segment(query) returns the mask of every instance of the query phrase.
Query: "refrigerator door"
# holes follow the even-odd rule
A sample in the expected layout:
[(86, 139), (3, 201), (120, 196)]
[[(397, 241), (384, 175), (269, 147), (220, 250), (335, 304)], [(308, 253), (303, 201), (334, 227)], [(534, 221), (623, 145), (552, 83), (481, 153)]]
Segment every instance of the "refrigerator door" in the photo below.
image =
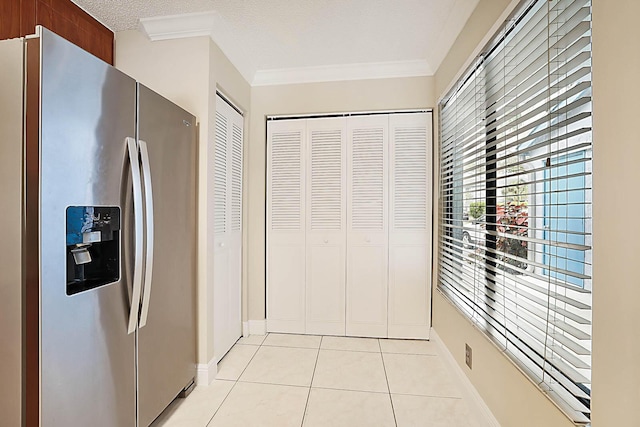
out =
[(2, 138), (0, 145), (0, 210), (2, 217), (0, 224), (0, 289), (0, 336), (2, 340), (0, 347), (0, 377), (4, 383), (0, 393), (0, 411), (3, 423), (8, 426), (22, 426), (21, 398), (23, 389), (21, 376), (23, 355), (22, 346), (22, 275), (21, 266), (22, 244), (22, 204), (23, 198), (22, 185), (23, 165), (22, 161), (23, 75), (24, 58), (23, 54), (24, 44), (22, 39), (0, 40), (0, 110), (0, 134)]
[[(42, 29), (40, 64), (29, 63), (28, 67), (41, 66), (40, 91), (41, 95), (40, 116), (41, 124), (39, 181), (40, 329), (41, 426), (131, 427), (136, 425), (136, 407), (135, 334), (127, 334), (130, 290), (123, 259), (131, 254), (122, 252), (120, 243), (128, 240), (130, 231), (120, 228), (132, 206), (125, 206), (129, 169), (125, 139), (135, 135), (136, 82), (117, 70), (47, 30)], [(38, 141), (27, 140), (27, 152), (35, 145)], [(38, 172), (27, 163), (27, 176)], [(38, 188), (26, 188), (27, 196)], [(70, 243), (70, 236), (80, 239)], [(33, 222), (26, 227), (39, 227)], [(28, 258), (37, 254), (26, 252)], [(106, 274), (97, 274), (103, 268)]]
[[(147, 243), (153, 235), (153, 248), (146, 248), (147, 258), (145, 277), (153, 277), (144, 287), (140, 327), (138, 334), (138, 390), (140, 426), (148, 426), (195, 376), (195, 321), (196, 204), (196, 146), (195, 117), (144, 86), (138, 84), (138, 136), (143, 163), (146, 150), (148, 154), (148, 168), (143, 164), (143, 176), (145, 196), (149, 195), (149, 184), (145, 177), (150, 174), (153, 205), (153, 209), (146, 208), (147, 225), (152, 224), (154, 230), (147, 230)], [(150, 257), (149, 249), (154, 249)]]

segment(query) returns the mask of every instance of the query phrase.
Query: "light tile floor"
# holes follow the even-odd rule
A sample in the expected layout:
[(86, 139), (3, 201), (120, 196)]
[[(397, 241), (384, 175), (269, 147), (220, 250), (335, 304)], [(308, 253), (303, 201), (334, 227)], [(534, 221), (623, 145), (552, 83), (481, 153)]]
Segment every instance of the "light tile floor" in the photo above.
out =
[(276, 334), (264, 336), (252, 336), (241, 338), (219, 364), (217, 377), (209, 387), (198, 386), (187, 399), (176, 399), (154, 423), (153, 427), (428, 427), (488, 427), (489, 424), (476, 406), (464, 396), (459, 380), (444, 361), (435, 342), (421, 341)]

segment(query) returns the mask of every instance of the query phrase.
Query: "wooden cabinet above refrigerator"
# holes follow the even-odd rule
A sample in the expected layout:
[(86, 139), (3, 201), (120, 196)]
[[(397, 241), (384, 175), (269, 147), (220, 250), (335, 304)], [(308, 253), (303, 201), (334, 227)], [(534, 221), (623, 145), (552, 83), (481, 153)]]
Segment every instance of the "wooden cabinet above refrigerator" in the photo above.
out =
[(1, 0), (0, 5), (0, 40), (26, 36), (35, 33), (35, 25), (41, 25), (51, 30), (104, 61), (112, 65), (114, 61), (114, 33), (70, 0)]

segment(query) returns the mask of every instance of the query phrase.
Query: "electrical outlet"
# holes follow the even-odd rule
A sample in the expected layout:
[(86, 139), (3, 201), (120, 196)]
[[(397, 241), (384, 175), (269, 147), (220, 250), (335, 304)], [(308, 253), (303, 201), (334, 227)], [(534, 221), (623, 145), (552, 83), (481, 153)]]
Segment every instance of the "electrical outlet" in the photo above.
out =
[(465, 344), (465, 362), (469, 369), (472, 369), (472, 351), (471, 347), (467, 344)]

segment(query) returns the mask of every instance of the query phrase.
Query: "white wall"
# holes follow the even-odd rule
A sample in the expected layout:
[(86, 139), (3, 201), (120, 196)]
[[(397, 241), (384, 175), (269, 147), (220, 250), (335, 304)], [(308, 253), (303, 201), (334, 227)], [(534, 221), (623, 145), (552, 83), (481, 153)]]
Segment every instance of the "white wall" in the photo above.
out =
[(207, 364), (213, 357), (213, 302), (212, 297), (213, 229), (207, 226), (213, 223), (213, 185), (208, 185), (213, 179), (213, 155), (215, 108), (215, 94), (217, 87), (241, 108), (248, 112), (251, 98), (251, 90), (249, 85), (212, 40), (208, 36), (152, 42), (144, 35), (136, 30), (116, 33), (115, 66), (135, 78), (145, 85), (196, 115), (199, 123), (198, 172), (198, 282), (197, 286), (198, 314), (198, 343), (197, 356), (199, 364)]
[(248, 159), (248, 224), (248, 311), (250, 320), (265, 320), (265, 249), (266, 157), (266, 116), (273, 115), (340, 112), (432, 108), (435, 104), (433, 77), (415, 77), (409, 78), (366, 80), (300, 84), (256, 87), (252, 88)]
[(638, 407), (640, 400), (640, 343), (638, 328), (640, 321), (640, 275), (637, 270), (640, 259), (640, 222), (635, 218), (640, 209), (639, 185), (640, 181), (640, 132), (638, 126), (640, 95), (640, 2), (636, 0), (621, 0), (614, 2), (603, 0), (593, 0), (593, 131), (594, 135), (593, 186), (593, 331), (592, 370), (593, 392), (592, 427), (639, 426)]

